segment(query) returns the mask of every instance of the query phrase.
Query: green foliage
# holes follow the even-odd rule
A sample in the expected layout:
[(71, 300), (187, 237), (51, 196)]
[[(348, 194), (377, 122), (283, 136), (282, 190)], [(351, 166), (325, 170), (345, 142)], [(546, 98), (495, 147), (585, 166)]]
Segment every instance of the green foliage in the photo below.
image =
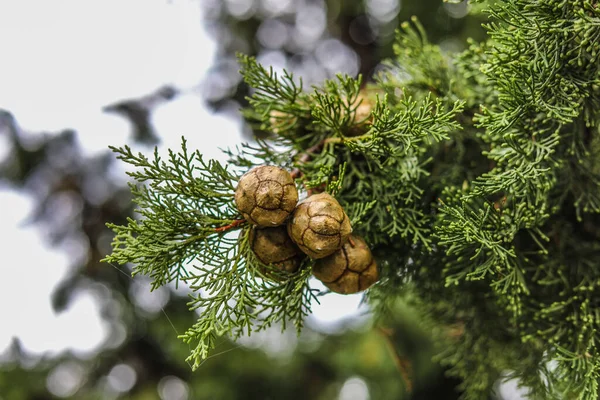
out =
[(437, 99), (435, 104), (428, 95), (422, 102), (417, 102), (409, 97), (404, 97), (393, 107), (388, 106), (386, 98), (377, 102), (373, 111), (373, 121), (370, 130), (364, 135), (346, 139), (342, 142), (353, 152), (359, 152), (376, 161), (382, 160), (392, 162), (414, 152), (425, 151), (427, 147), (419, 145), (423, 142), (428, 145), (448, 138), (448, 133), (461, 128), (453, 119), (462, 109), (463, 104), (459, 101), (455, 102), (449, 111), (445, 111), (441, 100)]
[[(556, 1), (545, 2), (511, 1), (491, 5), (489, 29), (491, 40), (483, 45), (473, 44), (460, 58), (459, 67), (473, 87), (488, 85), (496, 94), (484, 89), (472, 90), (482, 102), (482, 112), (474, 118), (476, 127), (483, 130), (482, 137), (490, 147), (484, 153), (490, 161), (491, 169), (469, 183), (464, 193), (453, 194), (442, 207), (436, 230), (440, 245), (445, 247), (444, 272), (441, 277), (446, 283), (469, 291), (469, 281), (480, 280), (487, 283), (492, 291), (487, 301), (501, 307), (487, 317), (500, 323), (503, 319), (513, 327), (510, 334), (517, 352), (509, 364), (487, 361), (475, 356), (469, 356), (480, 365), (488, 364), (499, 372), (508, 367), (527, 384), (536, 398), (597, 398), (597, 368), (596, 331), (599, 320), (589, 308), (598, 296), (588, 282), (596, 282), (598, 230), (589, 227), (597, 218), (598, 177), (594, 171), (599, 156), (591, 137), (597, 137), (599, 64), (597, 43), (588, 41), (600, 34), (597, 25), (599, 13), (593, 2), (583, 1), (572, 2)], [(526, 363), (531, 369), (522, 369), (521, 356), (530, 352), (532, 343), (537, 353), (535, 364)], [(454, 369), (461, 377), (473, 376), (473, 368), (455, 364)], [(469, 72), (468, 62), (476, 60), (482, 76)], [(546, 371), (549, 359), (556, 363), (554, 371)], [(466, 355), (468, 351), (456, 348), (456, 354)], [(585, 296), (578, 291), (585, 286)]]
[[(107, 225), (115, 231), (113, 251), (104, 261), (122, 264), (130, 262), (136, 264), (132, 273), (149, 275), (153, 280), (153, 289), (172, 281), (176, 282), (189, 276), (185, 265), (200, 254), (203, 262), (212, 260), (214, 256), (204, 253), (203, 248), (216, 248), (228, 242), (223, 234), (214, 235), (215, 229), (231, 223), (236, 219), (238, 213), (232, 203), (235, 175), (220, 164), (212, 160), (205, 162), (198, 151), (189, 153), (183, 138), (182, 151), (178, 154), (169, 149), (168, 162), (162, 161), (156, 149), (152, 160), (141, 154), (135, 155), (129, 147), (110, 148), (118, 154), (118, 158), (139, 169), (128, 174), (141, 185), (129, 184), (142, 219), (129, 218), (127, 226)], [(216, 262), (223, 261), (223, 256), (218, 253)]]
[[(380, 324), (391, 318), (394, 301), (410, 293), (410, 302), (431, 326), (440, 349), (437, 360), (460, 380), (464, 399), (485, 399), (504, 376), (519, 378), (534, 398), (597, 399), (600, 362), (598, 347), (600, 283), (600, 175), (599, 160), (600, 60), (600, 7), (592, 0), (511, 1), (487, 3), (489, 41), (473, 43), (462, 54), (447, 54), (430, 42), (418, 20), (403, 24), (397, 36), (394, 56), (367, 89), (359, 79), (340, 75), (309, 91), (287, 71), (280, 76), (246, 56), (239, 56), (242, 76), (253, 91), (244, 114), (256, 132), (267, 133), (266, 138), (228, 153), (232, 164), (244, 170), (256, 164), (271, 163), (295, 170), (298, 185), (309, 191), (332, 191), (353, 221), (355, 233), (366, 238), (379, 264), (381, 279), (366, 295)], [(151, 181), (148, 187), (131, 185), (144, 218), (125, 227), (112, 226), (117, 233), (110, 261), (135, 263), (134, 272), (152, 276), (156, 285), (184, 278), (196, 293), (189, 305), (201, 310), (199, 321), (182, 337), (199, 343), (191, 357), (198, 366), (220, 335), (236, 337), (290, 319), (299, 329), (314, 296), (308, 285), (310, 265), (276, 283), (262, 280), (247, 242), (248, 227), (242, 225), (238, 236), (218, 230), (240, 218), (230, 203), (236, 175), (215, 162), (204, 163), (199, 152), (190, 157), (184, 152), (170, 157), (170, 165), (132, 155), (128, 149), (117, 149), (122, 159), (144, 170), (131, 176), (139, 182)]]
[(156, 149), (152, 160), (141, 154), (134, 154), (129, 147), (113, 148), (120, 159), (138, 168), (129, 174), (139, 184), (129, 184), (142, 217), (138, 220), (130, 218), (125, 226), (108, 224), (115, 232), (112, 253), (102, 261), (123, 264), (134, 263), (133, 275), (142, 274), (151, 276), (153, 288), (172, 282), (185, 281), (194, 292), (188, 304), (191, 310), (198, 310), (200, 318), (181, 338), (186, 342), (195, 345), (188, 360), (197, 368), (215, 345), (218, 337), (225, 335), (236, 338), (253, 331), (265, 329), (275, 323), (285, 327), (287, 322), (292, 322), (299, 330), (307, 313), (313, 293), (307, 286), (308, 268), (290, 276), (274, 270), (285, 282), (276, 284), (267, 280), (259, 271), (264, 267), (249, 248), (248, 238), (249, 226), (240, 222), (240, 216), (232, 201), (237, 176), (214, 160), (206, 162), (198, 151), (189, 153), (183, 138), (181, 153), (169, 152), (168, 162), (162, 161)]
[[(200, 318), (181, 338), (188, 343), (199, 342), (189, 357), (196, 369), (215, 346), (218, 338), (227, 333), (233, 340), (256, 331), (263, 330), (275, 324), (280, 324), (283, 330), (290, 320), (298, 330), (302, 329), (304, 317), (308, 314), (311, 300), (314, 295), (307, 284), (310, 268), (301, 270), (290, 277), (280, 273), (279, 277), (284, 279), (283, 283), (274, 284), (264, 278), (256, 268), (260, 263), (256, 258), (249, 245), (248, 234), (249, 228), (241, 230), (240, 238), (231, 238), (227, 245), (211, 249), (210, 261), (199, 259), (204, 265), (196, 265), (188, 280), (191, 289), (198, 294), (193, 295), (189, 304), (191, 309), (200, 311)], [(271, 272), (276, 273), (274, 268)]]

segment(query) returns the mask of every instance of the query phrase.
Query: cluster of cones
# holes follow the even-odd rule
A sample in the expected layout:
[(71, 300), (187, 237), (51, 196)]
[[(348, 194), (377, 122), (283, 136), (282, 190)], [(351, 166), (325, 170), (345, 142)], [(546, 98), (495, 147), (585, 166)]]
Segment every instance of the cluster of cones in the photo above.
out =
[[(369, 247), (363, 239), (352, 234), (352, 228), (348, 217), (336, 199), (327, 193), (314, 194), (298, 203), (298, 192), (291, 174), (284, 169), (274, 166), (262, 166), (251, 169), (240, 178), (235, 194), (236, 206), (246, 220), (253, 225), (250, 234), (250, 246), (260, 262), (274, 269), (291, 273), (296, 272), (308, 256), (314, 260), (313, 275), (332, 291), (344, 294), (356, 293), (365, 290), (378, 280), (377, 265)], [(277, 279), (278, 274), (270, 273), (269, 269), (265, 269), (261, 272), (267, 277)]]

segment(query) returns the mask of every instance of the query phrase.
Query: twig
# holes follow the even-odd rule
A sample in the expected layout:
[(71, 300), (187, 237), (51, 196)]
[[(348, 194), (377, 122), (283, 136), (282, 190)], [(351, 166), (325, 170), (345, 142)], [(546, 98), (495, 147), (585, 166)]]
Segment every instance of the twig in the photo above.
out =
[(237, 219), (239, 220), (235, 220), (231, 223), (227, 225), (216, 228), (215, 227), (215, 232), (223, 232), (234, 228), (242, 224), (247, 221), (244, 219)]
[(391, 330), (380, 327), (377, 328), (379, 332), (384, 338), (388, 346), (388, 348), (395, 362), (397, 368), (405, 384), (406, 389), (407, 393), (411, 393), (413, 388), (411, 378), (410, 379), (411, 371), (411, 366), (410, 361), (406, 360), (399, 356), (393, 343), (390, 337)]

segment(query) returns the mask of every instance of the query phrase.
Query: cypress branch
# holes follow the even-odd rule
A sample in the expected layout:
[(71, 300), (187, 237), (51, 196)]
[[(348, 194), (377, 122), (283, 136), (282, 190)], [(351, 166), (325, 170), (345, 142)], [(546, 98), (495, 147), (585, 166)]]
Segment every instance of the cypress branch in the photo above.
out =
[[(294, 180), (309, 194), (322, 191), (333, 193), (353, 223), (354, 231), (368, 242), (380, 268), (380, 281), (366, 292), (376, 321), (388, 319), (392, 303), (401, 296), (420, 310), (441, 348), (437, 360), (462, 380), (463, 399), (486, 399), (497, 381), (507, 375), (521, 380), (534, 398), (597, 399), (600, 356), (598, 349), (600, 282), (600, 183), (598, 123), (600, 119), (600, 7), (592, 0), (518, 0), (491, 2), (481, 0), (479, 9), (487, 7), (489, 40), (484, 43), (470, 42), (462, 54), (447, 54), (430, 42), (418, 20), (403, 24), (396, 37), (395, 53), (375, 80), (364, 88), (361, 77), (338, 76), (308, 91), (287, 70), (280, 76), (244, 54), (239, 56), (242, 77), (253, 90), (244, 116), (256, 131), (267, 132), (267, 138), (226, 151), (232, 165), (243, 171), (263, 163), (291, 169)], [(307, 260), (297, 273), (281, 275), (282, 281), (267, 281), (248, 243), (249, 228), (233, 205), (233, 192), (239, 176), (215, 161), (204, 161), (198, 152), (188, 153), (184, 140), (181, 153), (170, 152), (167, 162), (133, 154), (129, 148), (114, 149), (122, 160), (138, 168), (131, 176), (138, 184), (130, 184), (141, 216), (124, 226), (109, 225), (115, 230), (114, 251), (105, 261), (134, 264), (134, 272), (152, 276), (154, 287), (184, 279), (194, 291), (189, 307), (200, 310), (199, 320), (181, 338), (196, 345), (190, 357), (197, 368), (222, 334), (236, 338), (275, 324), (293, 323), (299, 330), (317, 294), (308, 284), (312, 262)]]

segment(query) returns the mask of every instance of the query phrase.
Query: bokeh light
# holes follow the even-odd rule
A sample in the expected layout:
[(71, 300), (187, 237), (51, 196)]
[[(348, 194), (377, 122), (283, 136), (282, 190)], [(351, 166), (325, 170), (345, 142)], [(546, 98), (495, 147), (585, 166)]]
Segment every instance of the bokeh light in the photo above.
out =
[(345, 381), (340, 391), (338, 400), (369, 400), (370, 398), (368, 387), (365, 381), (361, 377), (354, 376)]
[(161, 400), (187, 400), (189, 397), (189, 390), (188, 386), (185, 382), (178, 378), (173, 376), (166, 376), (159, 381), (158, 388), (158, 392)]
[(84, 378), (84, 367), (79, 363), (72, 361), (67, 361), (56, 366), (49, 374), (46, 380), (46, 384), (50, 392), (55, 396), (63, 398), (67, 398), (73, 396), (77, 391), (83, 382)]
[(137, 374), (134, 369), (130, 366), (126, 364), (119, 364), (114, 366), (107, 377), (107, 382), (114, 391), (121, 393), (127, 392), (132, 389), (136, 382), (137, 378)]

